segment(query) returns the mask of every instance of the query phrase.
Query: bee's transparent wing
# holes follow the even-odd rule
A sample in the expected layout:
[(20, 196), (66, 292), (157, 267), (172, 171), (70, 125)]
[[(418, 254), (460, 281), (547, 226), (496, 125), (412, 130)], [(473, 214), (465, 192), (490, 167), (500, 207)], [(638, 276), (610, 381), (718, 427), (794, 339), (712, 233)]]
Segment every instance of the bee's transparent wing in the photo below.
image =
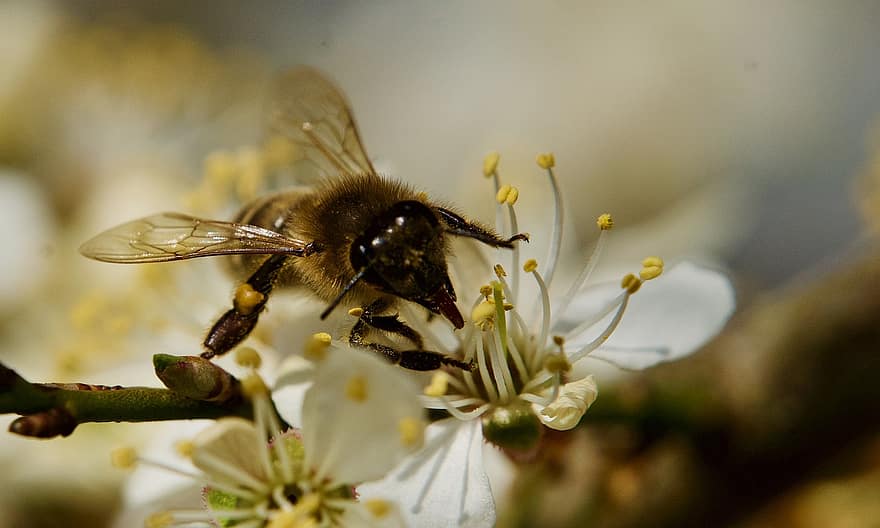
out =
[(278, 80), (269, 115), (269, 145), (285, 142), (290, 151), (290, 163), (288, 167), (297, 183), (312, 184), (325, 179), (357, 174), (371, 174), (375, 171), (362, 145), (357, 127), (346, 99), (339, 90), (318, 71), (304, 66), (288, 72)]
[(237, 254), (288, 254), (296, 256), (306, 256), (314, 252), (315, 248), (310, 244), (254, 225), (208, 220), (177, 213), (161, 213), (125, 223), (101, 233), (83, 244), (79, 249), (83, 255), (100, 261), (118, 263), (147, 263), (180, 260), (209, 256)]

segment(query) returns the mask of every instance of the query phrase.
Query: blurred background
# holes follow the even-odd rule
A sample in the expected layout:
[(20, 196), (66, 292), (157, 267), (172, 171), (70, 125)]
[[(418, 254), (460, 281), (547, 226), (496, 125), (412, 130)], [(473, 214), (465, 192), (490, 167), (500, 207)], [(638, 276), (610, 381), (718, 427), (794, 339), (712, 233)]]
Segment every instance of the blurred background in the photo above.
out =
[[(617, 222), (598, 276), (618, 277), (621, 263), (634, 268), (642, 256), (659, 253), (670, 262), (687, 258), (727, 271), (736, 286), (740, 311), (724, 335), (691, 360), (632, 377), (600, 399), (593, 428), (588, 417), (576, 436), (521, 474), (502, 502), (501, 524), (512, 526), (640, 526), (644, 525), (849, 526), (880, 526), (880, 434), (873, 374), (877, 372), (880, 280), (873, 238), (880, 227), (880, 138), (874, 131), (879, 109), (880, 5), (874, 2), (593, 2), (189, 2), (7, 1), (0, 3), (0, 350), (0, 360), (31, 380), (153, 384), (148, 361), (153, 352), (192, 353), (193, 339), (167, 329), (168, 307), (143, 291), (194, 289), (209, 314), (228, 304), (229, 284), (194, 273), (172, 280), (143, 271), (101, 266), (80, 257), (75, 250), (87, 237), (124, 220), (167, 209), (228, 214), (229, 204), (206, 203), (205, 176), (222, 155), (243, 165), (261, 135), (268, 83), (283, 69), (306, 63), (325, 71), (347, 93), (375, 166), (491, 223), (494, 214), (490, 191), (480, 172), (485, 153), (501, 152), (500, 176), (521, 188), (520, 226), (541, 225), (551, 197), (533, 160), (538, 152), (554, 151), (567, 205), (566, 259), (560, 273), (576, 273), (595, 236), (594, 217), (609, 210)], [(106, 453), (117, 442), (145, 435), (143, 426), (101, 425), (81, 428), (70, 438), (44, 442), (1, 436), (0, 527), (108, 526), (122, 501), (118, 486), (125, 476), (110, 469)], [(710, 397), (696, 405), (682, 388), (705, 387)], [(794, 366), (802, 384), (779, 383)], [(240, 186), (229, 193), (240, 202), (254, 190)], [(812, 408), (825, 401), (812, 421), (796, 409)], [(211, 319), (187, 313), (198, 327)], [(782, 400), (789, 406), (768, 408), (763, 403)]]

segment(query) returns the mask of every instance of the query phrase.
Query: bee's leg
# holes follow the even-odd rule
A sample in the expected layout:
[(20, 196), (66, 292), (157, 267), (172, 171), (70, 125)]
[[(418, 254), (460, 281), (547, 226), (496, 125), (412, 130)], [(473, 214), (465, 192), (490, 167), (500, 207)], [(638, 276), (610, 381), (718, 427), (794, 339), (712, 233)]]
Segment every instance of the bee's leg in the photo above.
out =
[(279, 273), (287, 259), (287, 255), (273, 255), (264, 261), (256, 271), (242, 284), (236, 290), (232, 308), (222, 315), (212, 327), (205, 338), (203, 345), (207, 351), (202, 353), (202, 357), (209, 359), (217, 355), (221, 355), (229, 351), (246, 338), (256, 325), (260, 314), (264, 308)]
[(529, 235), (525, 233), (518, 233), (507, 239), (499, 237), (496, 233), (476, 223), (470, 221), (449, 210), (442, 208), (436, 208), (438, 213), (447, 233), (474, 239), (493, 247), (513, 248), (513, 242), (520, 240), (529, 242)]
[[(474, 364), (460, 361), (437, 352), (423, 350), (423, 341), (420, 335), (413, 329), (398, 319), (397, 315), (376, 316), (374, 312), (386, 310), (388, 306), (387, 301), (380, 299), (366, 306), (349, 334), (349, 342), (353, 345), (368, 348), (379, 353), (387, 360), (406, 369), (422, 371), (435, 370), (445, 365), (466, 370), (473, 370)], [(413, 350), (398, 350), (388, 346), (368, 341), (366, 337), (370, 328), (373, 328), (399, 335), (411, 341), (419, 349)]]

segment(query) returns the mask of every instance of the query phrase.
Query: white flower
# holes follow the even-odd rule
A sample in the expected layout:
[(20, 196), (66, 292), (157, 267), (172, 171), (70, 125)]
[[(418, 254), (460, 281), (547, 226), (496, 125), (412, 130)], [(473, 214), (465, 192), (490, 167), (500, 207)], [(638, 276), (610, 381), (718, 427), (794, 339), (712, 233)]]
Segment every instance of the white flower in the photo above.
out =
[[(204, 486), (204, 508), (170, 509), (153, 515), (148, 522), (152, 526), (212, 525), (245, 527), (364, 526), (402, 526), (396, 506), (386, 500), (374, 497), (359, 503), (353, 486), (364, 481), (380, 478), (404, 458), (422, 446), (425, 425), (422, 408), (417, 399), (418, 387), (406, 374), (365, 352), (344, 347), (330, 347), (314, 369), (314, 382), (304, 396), (302, 430), (283, 432), (263, 381), (255, 374), (243, 381), (246, 394), (252, 399), (255, 419), (254, 423), (238, 418), (223, 418), (197, 434), (185, 447), (196, 471), (175, 469)], [(178, 492), (166, 482), (156, 483), (163, 487), (162, 502), (173, 503)], [(156, 496), (147, 486), (129, 488), (134, 495)], [(116, 453), (116, 459), (125, 465), (133, 455), (124, 450)], [(166, 463), (140, 459), (149, 465), (169, 467)]]
[[(545, 426), (565, 431), (576, 426), (599, 393), (594, 378), (573, 365), (590, 356), (628, 368), (643, 368), (691, 353), (721, 328), (735, 306), (732, 289), (724, 276), (685, 262), (665, 273), (662, 258), (646, 257), (638, 274), (627, 274), (616, 284), (584, 288), (614, 222), (607, 213), (598, 217), (600, 236), (592, 255), (583, 269), (562, 295), (551, 297), (549, 290), (556, 268), (562, 236), (562, 195), (553, 172), (553, 155), (538, 156), (538, 165), (546, 170), (556, 199), (546, 272), (542, 274), (533, 258), (520, 267), (518, 248), (511, 252), (511, 272), (496, 264), (494, 281), (481, 287), (471, 306), (471, 324), (450, 338), (421, 323), (420, 317), (406, 317), (427, 338), (428, 346), (457, 356), (476, 365), (473, 372), (451, 369), (437, 372), (421, 398), (428, 408), (446, 412), (450, 417), (430, 426), (427, 448), (381, 482), (361, 487), (364, 497), (372, 493), (395, 494), (406, 498), (408, 521), (417, 526), (484, 526), (494, 523), (494, 503), (482, 466), (480, 446), (484, 440), (494, 444), (516, 459), (529, 458), (538, 450)], [(494, 178), (497, 197), (511, 234), (519, 231), (514, 207), (519, 191), (499, 182), (496, 154), (485, 161), (484, 173)], [(524, 281), (533, 280), (535, 297), (529, 297)], [(473, 270), (457, 272), (460, 286)], [(632, 299), (647, 296), (643, 291), (654, 291), (647, 303)]]

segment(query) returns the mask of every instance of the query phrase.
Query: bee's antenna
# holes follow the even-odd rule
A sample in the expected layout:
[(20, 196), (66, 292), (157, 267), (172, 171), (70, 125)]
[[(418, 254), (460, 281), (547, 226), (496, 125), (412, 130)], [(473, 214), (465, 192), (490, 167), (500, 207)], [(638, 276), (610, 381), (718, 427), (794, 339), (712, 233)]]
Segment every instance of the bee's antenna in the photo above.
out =
[(322, 320), (326, 319), (329, 315), (341, 301), (343, 298), (355, 285), (364, 275), (369, 268), (370, 267), (366, 266), (361, 268), (339, 294), (321, 314), (320, 317)]

